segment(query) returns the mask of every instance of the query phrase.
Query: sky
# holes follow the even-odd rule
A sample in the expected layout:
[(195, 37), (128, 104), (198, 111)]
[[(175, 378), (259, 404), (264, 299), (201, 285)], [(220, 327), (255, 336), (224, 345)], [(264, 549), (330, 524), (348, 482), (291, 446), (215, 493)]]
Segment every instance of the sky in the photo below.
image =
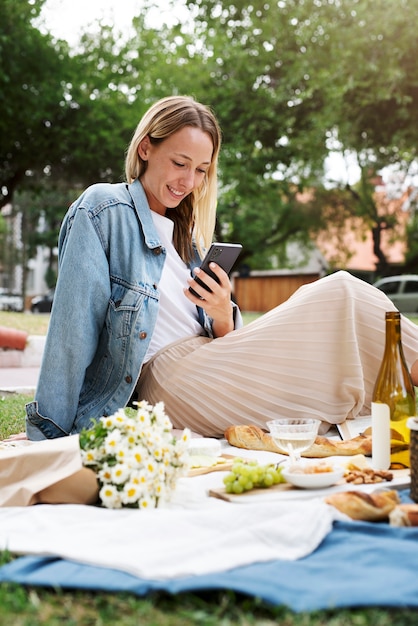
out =
[[(80, 31), (100, 19), (104, 18), (115, 25), (120, 30), (129, 29), (133, 17), (139, 13), (143, 4), (143, 0), (47, 0), (43, 8), (41, 16), (44, 20), (49, 31), (58, 38), (67, 40), (72, 46), (77, 43)], [(168, 11), (164, 11), (165, 0), (155, 0), (155, 4), (161, 6), (150, 12), (149, 20), (154, 24), (162, 21), (169, 22), (175, 19)], [(183, 0), (178, 0), (180, 6)], [(175, 15), (178, 15), (177, 6)]]
[(140, 3), (136, 0), (47, 0), (42, 11), (42, 17), (44, 18), (47, 28), (58, 38), (67, 40), (71, 44), (75, 43), (82, 28), (98, 19), (105, 17), (114, 20), (118, 27), (129, 26), (132, 17), (135, 13), (135, 9)]

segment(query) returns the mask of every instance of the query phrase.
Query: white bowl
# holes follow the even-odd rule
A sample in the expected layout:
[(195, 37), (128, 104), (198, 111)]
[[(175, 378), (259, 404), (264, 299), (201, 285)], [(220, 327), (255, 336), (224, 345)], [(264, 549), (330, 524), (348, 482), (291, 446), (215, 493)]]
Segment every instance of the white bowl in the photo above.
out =
[(316, 489), (325, 488), (333, 485), (339, 481), (344, 475), (344, 468), (333, 468), (332, 472), (326, 471), (328, 472), (309, 473), (287, 467), (282, 470), (282, 474), (286, 481), (296, 487), (307, 489)]

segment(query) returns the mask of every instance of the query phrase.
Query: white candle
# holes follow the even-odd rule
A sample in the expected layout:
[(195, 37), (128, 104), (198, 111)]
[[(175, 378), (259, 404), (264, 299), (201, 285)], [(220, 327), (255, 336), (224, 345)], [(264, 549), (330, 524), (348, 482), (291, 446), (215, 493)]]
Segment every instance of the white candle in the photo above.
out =
[(388, 405), (384, 403), (380, 403), (372, 402), (372, 409), (371, 413), (372, 419), (372, 468), (378, 470), (385, 470), (390, 468), (390, 456), (391, 452), (390, 443), (390, 409)]

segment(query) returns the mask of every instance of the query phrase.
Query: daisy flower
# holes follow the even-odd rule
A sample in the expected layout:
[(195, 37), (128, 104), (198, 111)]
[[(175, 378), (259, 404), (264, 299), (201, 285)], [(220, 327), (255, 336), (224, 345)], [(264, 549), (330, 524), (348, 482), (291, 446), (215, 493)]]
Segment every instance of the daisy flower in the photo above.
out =
[(96, 472), (99, 485), (99, 497), (102, 505), (108, 508), (134, 507), (143, 510), (157, 507), (159, 503), (168, 499), (175, 488), (178, 478), (186, 474), (188, 467), (188, 455), (187, 444), (190, 438), (190, 431), (186, 428), (178, 440), (172, 434), (172, 423), (166, 414), (162, 401), (153, 406), (145, 402), (139, 402), (136, 409), (120, 409), (113, 415), (101, 418), (91, 428), (80, 433), (80, 446), (83, 465), (91, 467)]

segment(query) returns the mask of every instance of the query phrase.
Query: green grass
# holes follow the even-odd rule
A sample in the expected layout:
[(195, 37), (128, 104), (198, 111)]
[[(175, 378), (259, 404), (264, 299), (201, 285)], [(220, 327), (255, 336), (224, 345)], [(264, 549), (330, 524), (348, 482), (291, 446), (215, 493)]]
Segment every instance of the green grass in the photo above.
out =
[[(29, 587), (3, 583), (0, 587), (1, 626), (57, 626), (63, 624), (67, 626), (187, 626), (191, 625), (208, 626), (272, 626), (276, 624), (284, 626), (365, 626), (415, 626), (418, 619), (418, 611), (402, 609), (358, 608), (350, 610), (335, 610), (296, 614), (284, 607), (273, 607), (255, 598), (250, 598), (228, 591), (221, 591), (170, 596), (163, 593), (155, 593), (146, 598), (139, 598), (133, 594), (78, 591), (65, 591), (58, 588), (52, 589)], [(31, 397), (13, 394), (0, 397), (0, 439), (24, 429), (24, 405)], [(26, 331), (30, 334), (45, 334), (50, 316), (0, 312), (0, 324)], [(0, 564), (8, 562), (14, 556), (0, 552)], [(259, 314), (245, 314), (244, 323), (254, 320)]]
[(16, 394), (7, 394), (5, 395), (0, 395), (0, 441), (8, 437), (9, 435), (21, 432), (25, 430), (25, 403), (32, 400), (33, 397)]
[(24, 331), (31, 335), (45, 335), (48, 327), (50, 315), (48, 314), (34, 314), (27, 312), (23, 313), (0, 311), (0, 326), (11, 328)]
[[(7, 327), (25, 331), (29, 334), (34, 335), (42, 335), (46, 334), (49, 322), (50, 316), (49, 314), (44, 314), (20, 313), (0, 311), (0, 326), (5, 326)], [(242, 313), (244, 324), (247, 324), (261, 316), (261, 313), (255, 312), (244, 312)], [(418, 324), (418, 316), (408, 315), (407, 317)]]
[[(0, 311), (0, 326), (11, 328), (24, 331), (31, 335), (45, 335), (48, 327), (50, 316), (49, 314), (34, 314), (27, 312), (23, 313)], [(243, 313), (244, 324), (246, 324), (260, 316), (260, 313), (251, 312)]]

